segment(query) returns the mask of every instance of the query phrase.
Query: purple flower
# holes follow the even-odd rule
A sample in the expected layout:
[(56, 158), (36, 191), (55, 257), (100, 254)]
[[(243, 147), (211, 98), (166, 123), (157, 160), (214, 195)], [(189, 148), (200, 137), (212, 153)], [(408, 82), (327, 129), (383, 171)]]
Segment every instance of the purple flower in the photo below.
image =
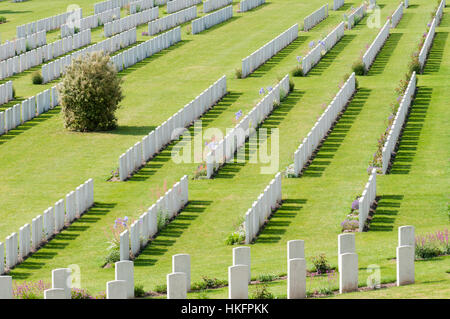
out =
[(314, 47), (315, 43), (315, 41), (311, 41), (309, 44), (310, 49), (311, 48)]
[(302, 60), (302, 56), (297, 56), (297, 60), (300, 64)]
[(238, 120), (239, 120), (239, 119), (242, 115), (242, 110), (239, 110), (239, 111), (235, 113), (235, 119)]
[(359, 200), (354, 200), (352, 204), (352, 210), (358, 210), (359, 208)]
[(259, 91), (260, 96), (261, 95), (266, 93), (265, 92), (264, 88), (261, 88)]

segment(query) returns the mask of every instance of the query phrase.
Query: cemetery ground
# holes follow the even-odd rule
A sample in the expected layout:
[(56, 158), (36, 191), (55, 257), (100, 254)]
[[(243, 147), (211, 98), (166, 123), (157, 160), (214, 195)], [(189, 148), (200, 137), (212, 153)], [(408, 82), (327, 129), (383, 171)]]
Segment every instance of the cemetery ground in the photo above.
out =
[[(352, 5), (356, 7), (361, 1), (352, 0), (309, 32), (300, 32), (300, 37), (245, 79), (235, 79), (234, 72), (242, 59), (318, 8), (325, 1), (270, 0), (263, 6), (246, 13), (234, 13), (233, 19), (197, 35), (186, 34), (188, 24), (182, 25), (182, 42), (121, 72), (125, 97), (117, 114), (120, 127), (114, 131), (93, 133), (75, 133), (64, 130), (59, 107), (21, 126), (0, 138), (0, 238), (4, 238), (61, 198), (70, 190), (92, 176), (95, 184), (95, 207), (37, 252), (10, 272), (15, 281), (51, 281), (51, 270), (76, 264), (81, 268), (81, 286), (94, 294), (104, 291), (106, 282), (114, 278), (114, 268), (102, 268), (107, 251), (108, 234), (116, 218), (127, 216), (135, 220), (168, 188), (184, 174), (192, 176), (199, 163), (175, 164), (170, 158), (171, 145), (126, 182), (108, 182), (121, 154), (182, 107), (225, 73), (229, 94), (202, 118), (204, 128), (232, 128), (235, 114), (241, 109), (245, 115), (262, 97), (258, 93), (261, 87), (267, 88), (295, 67), (297, 55), (304, 56), (310, 43), (328, 34), (342, 19), (342, 14)], [(337, 266), (337, 235), (355, 197), (360, 194), (368, 177), (366, 169), (377, 146), (377, 140), (386, 127), (391, 104), (396, 98), (394, 90), (406, 72), (409, 59), (424, 31), (436, 1), (414, 0), (387, 41), (367, 76), (358, 77), (359, 89), (346, 111), (310, 166), (301, 178), (282, 178), (283, 204), (251, 247), (251, 276), (286, 273), (286, 241), (303, 238), (308, 269), (312, 266), (309, 258), (324, 252), (332, 266)], [(424, 74), (419, 76), (418, 90), (391, 174), (377, 177), (377, 195), (381, 197), (369, 231), (356, 234), (360, 285), (366, 285), (368, 265), (380, 265), (382, 283), (395, 283), (395, 248), (397, 244), (397, 227), (414, 224), (418, 235), (448, 227), (448, 172), (449, 138), (447, 131), (450, 63), (445, 57), (449, 54), (450, 15), (447, 7), (436, 36)], [(226, 280), (228, 267), (232, 264), (232, 246), (225, 245), (225, 237), (236, 229), (242, 217), (273, 176), (260, 174), (260, 168), (269, 164), (254, 163), (224, 165), (213, 180), (189, 180), (189, 204), (134, 261), (135, 282), (149, 292), (166, 283), (166, 274), (171, 272), (172, 254), (190, 253), (192, 282), (202, 281), (202, 276)], [(338, 90), (344, 76), (351, 73), (351, 65), (374, 39), (380, 29), (369, 29), (364, 18), (352, 31), (346, 31), (343, 38), (305, 78), (293, 78), (295, 89), (261, 126), (279, 129), (280, 171), (293, 162), (294, 152)], [(450, 256), (416, 262), (416, 284), (337, 296), (343, 298), (448, 298), (450, 294)], [(1, 26), (2, 41), (13, 38), (16, 25), (63, 12), (71, 1), (47, 4), (41, 2), (3, 3), (0, 13), (10, 21)], [(38, 67), (12, 78), (19, 101), (54, 85), (57, 81), (44, 85), (31, 85), (31, 73)], [(381, 26), (398, 5), (396, 0), (377, 1), (381, 8)], [(194, 292), (187, 297), (226, 298), (227, 288)], [(274, 295), (282, 297), (286, 294), (286, 281), (269, 282), (268, 288)], [(93, 12), (92, 1), (78, 0), (85, 16)], [(307, 279), (307, 290), (319, 289), (323, 282)], [(103, 28), (93, 31), (92, 41), (100, 41)], [(141, 26), (138, 30), (138, 41), (150, 39), (140, 34), (147, 29)], [(56, 40), (56, 31), (47, 36), (47, 41)], [(253, 151), (256, 145), (245, 145)]]

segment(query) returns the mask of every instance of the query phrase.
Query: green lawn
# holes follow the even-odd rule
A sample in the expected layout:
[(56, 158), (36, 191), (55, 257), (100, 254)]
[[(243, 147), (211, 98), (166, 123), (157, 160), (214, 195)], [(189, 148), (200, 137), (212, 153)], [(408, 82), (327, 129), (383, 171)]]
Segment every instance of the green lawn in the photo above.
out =
[[(114, 278), (114, 270), (101, 268), (108, 244), (106, 233), (116, 218), (126, 216), (136, 218), (156, 201), (156, 193), (186, 174), (192, 175), (198, 164), (176, 164), (169, 160), (171, 146), (127, 182), (106, 182), (122, 153), (194, 98), (223, 74), (227, 76), (229, 94), (203, 118), (204, 126), (225, 129), (233, 126), (234, 113), (241, 109), (246, 114), (260, 99), (258, 89), (272, 85), (296, 65), (296, 56), (307, 53), (309, 42), (325, 35), (340, 22), (344, 11), (330, 12), (330, 17), (307, 33), (301, 32), (297, 40), (245, 80), (234, 79), (234, 69), (239, 67), (242, 59), (318, 8), (323, 1), (271, 0), (266, 5), (246, 13), (238, 14), (230, 21), (198, 35), (187, 35), (183, 26), (181, 43), (126, 70), (123, 74), (125, 98), (118, 112), (119, 127), (116, 131), (97, 133), (72, 133), (64, 129), (58, 108), (0, 137), (0, 238), (5, 238), (91, 176), (95, 184), (95, 207), (42, 249), (11, 272), (16, 280), (43, 280), (50, 282), (52, 269), (77, 264), (81, 267), (82, 286), (94, 294), (105, 289), (106, 282)], [(368, 177), (366, 169), (377, 145), (377, 138), (385, 130), (390, 104), (396, 98), (394, 90), (406, 71), (409, 58), (425, 28), (435, 1), (417, 0), (405, 13), (404, 17), (389, 39), (368, 76), (358, 78), (360, 89), (312, 165), (302, 178), (283, 179), (283, 203), (252, 248), (252, 275), (286, 272), (286, 241), (293, 239), (305, 239), (305, 254), (310, 257), (324, 252), (333, 266), (337, 264), (337, 234), (354, 198), (361, 193)], [(449, 227), (447, 207), (449, 183), (448, 178), (449, 138), (445, 131), (448, 112), (450, 62), (444, 58), (449, 52), (449, 11), (447, 7), (425, 74), (419, 77), (419, 91), (406, 134), (392, 174), (378, 177), (378, 194), (383, 198), (373, 223), (373, 230), (355, 235), (359, 258), (360, 282), (365, 283), (367, 265), (379, 264), (383, 282), (395, 282), (395, 248), (397, 244), (397, 226), (413, 224), (418, 234)], [(189, 181), (190, 204), (135, 261), (135, 281), (150, 290), (165, 282), (166, 274), (171, 272), (171, 255), (189, 252), (192, 262), (192, 281), (198, 281), (204, 276), (226, 279), (228, 266), (232, 263), (232, 247), (224, 244), (225, 237), (236, 228), (236, 223), (274, 176), (260, 174), (261, 164), (227, 164), (215, 179)], [(280, 171), (292, 162), (294, 152), (338, 90), (344, 76), (351, 72), (351, 65), (374, 39), (379, 30), (367, 28), (366, 18), (354, 29), (346, 32), (340, 43), (304, 78), (294, 78), (296, 88), (262, 126), (280, 130)], [(420, 297), (449, 297), (448, 258), (416, 264), (418, 285), (347, 295), (342, 297), (405, 297), (410, 294)], [(0, 27), (2, 39), (12, 38), (16, 25), (61, 12), (70, 1), (59, 1), (58, 5), (38, 6), (36, 0), (20, 3), (2, 3), (1, 11), (24, 11), (20, 13), (1, 13), (11, 21)], [(28, 74), (13, 80), (18, 97), (31, 96), (49, 86), (34, 86)], [(397, 0), (381, 0), (381, 22), (399, 5)], [(85, 16), (93, 10), (93, 2), (79, 1)], [(273, 287), (277, 295), (286, 294), (285, 283)], [(211, 292), (211, 297), (226, 297), (226, 289)], [(95, 30), (95, 40), (100, 40), (102, 29)], [(359, 5), (361, 1), (352, 1), (343, 8)]]

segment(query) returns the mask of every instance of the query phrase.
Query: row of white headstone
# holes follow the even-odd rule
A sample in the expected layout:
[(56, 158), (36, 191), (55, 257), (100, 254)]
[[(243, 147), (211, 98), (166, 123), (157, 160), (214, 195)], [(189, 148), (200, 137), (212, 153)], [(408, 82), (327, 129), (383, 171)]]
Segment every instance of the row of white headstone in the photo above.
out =
[[(6, 238), (5, 244), (0, 243), (0, 275), (23, 261), (30, 253), (34, 253), (40, 246), (48, 242), (54, 234), (58, 233), (64, 228), (65, 224), (71, 224), (75, 219), (80, 217), (85, 212), (94, 204), (94, 187), (93, 180), (89, 179), (78, 187), (73, 191), (66, 195), (65, 208), (63, 199), (59, 200), (55, 205), (45, 210), (43, 214), (33, 218), (31, 226), (27, 224), (20, 228), (19, 235), (13, 233)], [(6, 259), (6, 264), (3, 263)]]
[(197, 10), (196, 5), (192, 7), (188, 8), (172, 14), (163, 17), (150, 22), (148, 25), (148, 32), (151, 36), (161, 32), (169, 29), (186, 22), (195, 19), (197, 16)]
[(391, 28), (396, 28), (396, 27), (402, 18), (403, 16), (404, 7), (405, 7), (403, 2), (401, 2), (398, 7), (394, 12), (391, 17)]
[(0, 62), (0, 80), (4, 79), (27, 70), (44, 62), (64, 54), (74, 49), (77, 49), (91, 42), (90, 30), (86, 30), (78, 34), (45, 45), (17, 56), (10, 58), (5, 61)]
[(137, 0), (106, 0), (108, 1), (99, 2), (94, 4), (94, 14), (96, 14), (109, 10), (116, 8), (122, 8)]
[(113, 35), (117, 34), (138, 26), (139, 25), (147, 23), (153, 20), (158, 19), (159, 13), (159, 7), (154, 7), (122, 18), (105, 24), (104, 27), (104, 33), (105, 37), (109, 37)]
[(203, 3), (203, 12), (205, 13), (216, 10), (225, 6), (232, 4), (232, 0), (205, 0)]
[(328, 3), (308, 16), (304, 18), (304, 32), (308, 31), (325, 19), (328, 17)]
[(72, 15), (82, 17), (82, 9), (80, 8), (72, 11), (61, 13), (61, 14), (46, 18), (23, 25), (16, 26), (17, 36), (19, 38), (21, 38), (43, 30), (48, 31), (59, 29), (61, 25), (65, 24)]
[(242, 78), (246, 77), (288, 45), (295, 40), (298, 36), (298, 24), (295, 24), (287, 30), (248, 56), (242, 60)]
[(210, 28), (215, 25), (223, 22), (232, 18), (233, 14), (233, 9), (232, 5), (227, 7), (219, 10), (210, 14), (204, 15), (204, 16), (192, 21), (191, 26), (192, 34), (197, 34), (205, 30)]
[(5, 43), (0, 45), (0, 61), (2, 61), (36, 48), (42, 46), (46, 44), (46, 31), (45, 30), (38, 32), (34, 33), (25, 37), (15, 39), (11, 41), (6, 41)]
[(294, 172), (295, 176), (299, 176), (303, 168), (310, 159), (323, 138), (325, 138), (328, 132), (338, 116), (349, 102), (356, 90), (356, 78), (355, 73), (352, 73), (329, 105), (316, 122), (313, 127), (294, 154)]
[(53, 87), (44, 91), (21, 102), (21, 104), (17, 104), (9, 108), (4, 111), (0, 112), (0, 136), (41, 114), (53, 108), (59, 104), (58, 97), (58, 93), (56, 87)]
[(265, 0), (241, 0), (240, 3), (240, 12), (245, 12), (262, 5), (265, 4)]
[[(305, 253), (305, 240), (289, 240), (287, 244), (287, 299), (306, 299), (306, 277), (307, 273)], [(339, 289), (340, 294), (358, 290), (358, 256), (356, 252), (355, 234), (346, 233), (338, 235), (338, 255)], [(248, 299), (248, 286), (251, 281), (251, 248), (246, 246), (232, 248), (232, 265), (228, 269), (228, 299)], [(413, 226), (401, 226), (398, 230), (398, 245), (396, 249), (396, 285), (400, 286), (415, 283), (415, 267), (414, 263), (415, 251), (415, 230)], [(172, 256), (172, 272), (166, 276), (167, 290), (167, 299), (187, 299), (187, 294), (191, 289), (191, 258), (189, 254), (178, 254)], [(115, 280), (106, 283), (106, 299), (127, 299), (134, 298), (134, 262), (127, 260), (115, 262)], [(71, 268), (60, 268), (52, 271), (52, 288), (44, 291), (44, 299), (71, 299)], [(12, 276), (0, 276), (0, 299), (13, 299)], [(376, 286), (381, 282), (375, 282)]]
[(330, 32), (324, 40), (318, 42), (316, 46), (303, 58), (302, 63), (302, 69), (304, 76), (321, 60), (322, 56), (326, 54), (331, 48), (333, 48), (336, 43), (339, 42), (344, 35), (345, 29), (345, 25), (342, 21), (332, 32)]
[(227, 94), (227, 85), (226, 76), (223, 76), (199, 95), (193, 100), (142, 139), (142, 141), (138, 142), (119, 157), (119, 177), (121, 181), (126, 180), (136, 170), (162, 150), (168, 144), (179, 137), (183, 130), (180, 128), (185, 128), (189, 126), (197, 119), (217, 103), (223, 96)]
[[(206, 156), (206, 177), (209, 179), (213, 177), (214, 172), (219, 170), (225, 163), (234, 159), (234, 154), (243, 147), (247, 138), (254, 135), (259, 124), (263, 122), (268, 115), (273, 111), (274, 107), (280, 103), (280, 96), (284, 97), (289, 94), (289, 75), (286, 75), (267, 95), (263, 97), (261, 101), (230, 131), (227, 134), (217, 145), (217, 147), (209, 152)], [(241, 150), (245, 152), (245, 148)], [(238, 156), (242, 156), (242, 154), (238, 154)]]
[(8, 82), (1, 84), (0, 85), (0, 105), (7, 103), (13, 99), (13, 83), (12, 81), (8, 81)]
[(87, 17), (78, 19), (74, 21), (70, 21), (70, 23), (62, 25), (60, 29), (61, 34), (61, 38), (63, 38), (70, 35), (74, 35), (78, 28), (78, 32), (83, 30), (95, 28), (115, 20), (120, 19), (120, 7), (119, 7), (101, 13), (92, 15)]
[(159, 226), (164, 226), (163, 224), (173, 220), (178, 215), (188, 202), (189, 197), (188, 184), (188, 178), (185, 174), (177, 183), (163, 195), (158, 200), (127, 229), (120, 234), (120, 260), (129, 260), (131, 256), (135, 257), (141, 250), (145, 248), (149, 240), (157, 235)]
[(359, 230), (361, 233), (364, 229), (365, 224), (369, 215), (370, 209), (376, 198), (376, 183), (377, 169), (373, 168), (370, 174), (369, 179), (365, 186), (361, 196), (358, 201), (359, 202), (358, 211)]
[(355, 17), (359, 18), (360, 20), (365, 16), (367, 11), (367, 7), (365, 3), (362, 4), (362, 5), (355, 10), (348, 16), (347, 25), (347, 29), (349, 30), (353, 28), (356, 24), (355, 21)]
[(181, 31), (180, 26), (156, 37), (139, 44), (139, 45), (133, 47), (116, 55), (111, 57), (111, 61), (119, 72), (165, 49), (181, 41)]
[(167, 13), (173, 13), (192, 6), (196, 6), (198, 4), (202, 3), (202, 0), (173, 0), (167, 2)]
[[(356, 291), (358, 288), (358, 255), (356, 254), (355, 243), (355, 234), (347, 233), (338, 235), (338, 259), (339, 281), (340, 293)], [(414, 226), (401, 226), (398, 230), (398, 245), (396, 251), (396, 270), (397, 276), (396, 285), (400, 286), (414, 283), (415, 279), (414, 261), (415, 255), (415, 245)]]
[(434, 38), (436, 30), (436, 27), (439, 25), (443, 15), (443, 10), (445, 7), (445, 0), (442, 0), (437, 10), (428, 32), (422, 48), (419, 54), (419, 61), (421, 69), (422, 71), (424, 67), (427, 57), (432, 45)]
[(346, 0), (334, 0), (333, 5), (333, 10), (336, 11), (344, 5), (345, 1)]
[(149, 9), (155, 7), (154, 0), (140, 0), (131, 3), (129, 8), (130, 12), (131, 15), (141, 11)]
[(386, 42), (390, 35), (390, 28), (391, 24), (389, 19), (381, 29), (376, 37), (364, 54), (362, 58), (362, 61), (364, 65), (366, 72), (368, 71), (375, 60), (376, 57)]
[(244, 225), (245, 233), (245, 244), (250, 244), (256, 237), (265, 223), (269, 219), (273, 212), (281, 206), (282, 196), (281, 173), (278, 172), (269, 184), (253, 203), (251, 208), (249, 208), (245, 215)]
[(382, 150), (382, 173), (386, 174), (391, 158), (392, 154), (394, 151), (402, 128), (405, 122), (416, 88), (416, 72), (413, 72), (398, 109), (391, 127), (387, 138)]
[[(46, 83), (56, 79), (63, 75), (65, 72), (65, 68), (71, 64), (72, 60), (89, 53), (97, 51), (102, 51), (109, 54), (124, 48), (136, 42), (137, 37), (136, 28), (126, 31), (107, 39), (89, 46), (81, 50), (72, 53), (42, 66), (42, 72), (43, 82)], [(90, 36), (90, 29), (81, 32), (89, 32)]]

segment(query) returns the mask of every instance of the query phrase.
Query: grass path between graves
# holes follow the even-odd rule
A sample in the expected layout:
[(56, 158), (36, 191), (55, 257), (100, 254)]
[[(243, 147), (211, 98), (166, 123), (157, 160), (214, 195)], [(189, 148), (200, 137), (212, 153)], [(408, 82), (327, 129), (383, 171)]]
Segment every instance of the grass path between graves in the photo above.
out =
[[(157, 192), (186, 174), (192, 174), (198, 163), (177, 165), (168, 160), (170, 147), (125, 184), (105, 182), (121, 153), (191, 100), (225, 72), (228, 78), (229, 95), (204, 117), (208, 126), (224, 129), (233, 125), (234, 113), (241, 109), (246, 114), (259, 99), (259, 88), (273, 85), (278, 77), (290, 71), (295, 64), (295, 56), (305, 54), (309, 42), (327, 34), (339, 21), (343, 11), (330, 12), (331, 16), (310, 32), (301, 34), (299, 39), (246, 80), (234, 80), (234, 70), (243, 58), (316, 9), (321, 2), (272, 1), (262, 7), (199, 36), (182, 34), (183, 42), (123, 72), (125, 97), (118, 115), (120, 128), (114, 132), (82, 134), (65, 132), (58, 110), (52, 111), (15, 132), (10, 140), (0, 140), (0, 200), (2, 207), (0, 239), (14, 231), (89, 177), (94, 177), (96, 207), (36, 254), (11, 272), (16, 280), (50, 280), (51, 269), (74, 264), (80, 265), (82, 286), (93, 292), (104, 290), (106, 281), (114, 279), (113, 269), (100, 269), (107, 245), (104, 232), (115, 219), (127, 215), (135, 218), (155, 201)], [(405, 71), (408, 58), (425, 27), (432, 5), (423, 1), (406, 11), (404, 18), (388, 43), (377, 67), (378, 73), (359, 79), (361, 89), (347, 111), (335, 136), (324, 159), (318, 158), (310, 170), (310, 176), (283, 180), (283, 198), (287, 203), (278, 211), (252, 249), (252, 274), (286, 272), (286, 240), (302, 238), (306, 241), (306, 255), (310, 257), (325, 252), (332, 264), (336, 264), (337, 237), (340, 227), (354, 197), (360, 193), (367, 180), (366, 166), (375, 149), (377, 136), (384, 130), (390, 102), (394, 100), (394, 89)], [(247, 163), (243, 165), (227, 165), (215, 180), (190, 181), (190, 205), (142, 254), (135, 262), (135, 277), (148, 291), (165, 282), (165, 275), (171, 271), (171, 255), (184, 252), (192, 255), (192, 281), (199, 281), (203, 275), (226, 279), (228, 267), (231, 263), (231, 247), (224, 244), (225, 236), (235, 229), (235, 224), (274, 175), (259, 175), (261, 165)], [(378, 30), (367, 28), (364, 21), (347, 35), (306, 78), (295, 78), (296, 89), (263, 126), (280, 128), (280, 171), (292, 162), (295, 150), (338, 89), (338, 85), (364, 47), (374, 39)], [(424, 169), (418, 162), (427, 157), (418, 150), (406, 183), (400, 174), (396, 185), (382, 182), (393, 176), (380, 178), (383, 194), (405, 194), (391, 229), (357, 235), (361, 283), (367, 277), (365, 266), (376, 263), (382, 267), (382, 280), (395, 280), (395, 263), (390, 259), (395, 256), (396, 227), (405, 224), (415, 224), (418, 233), (447, 226), (444, 192), (445, 179), (426, 189), (431, 196), (414, 197), (414, 193), (423, 180)], [(443, 141), (434, 137), (425, 143), (434, 164), (429, 166), (437, 175), (446, 173), (444, 158), (448, 159), (448, 147), (442, 146)], [(397, 2), (385, 0), (382, 12), (382, 22), (397, 6)], [(427, 266), (433, 281), (440, 276), (436, 270), (442, 265), (440, 261)], [(429, 86), (444, 85), (445, 81), (430, 76)], [(439, 94), (432, 97), (439, 103), (448, 94), (443, 87)], [(425, 123), (436, 130), (444, 128), (442, 115), (440, 123)], [(19, 94), (27, 94), (35, 88), (26, 84)], [(428, 218), (417, 223), (424, 210), (429, 211)], [(442, 62), (440, 74), (449, 66)], [(448, 53), (448, 41), (444, 51)]]

